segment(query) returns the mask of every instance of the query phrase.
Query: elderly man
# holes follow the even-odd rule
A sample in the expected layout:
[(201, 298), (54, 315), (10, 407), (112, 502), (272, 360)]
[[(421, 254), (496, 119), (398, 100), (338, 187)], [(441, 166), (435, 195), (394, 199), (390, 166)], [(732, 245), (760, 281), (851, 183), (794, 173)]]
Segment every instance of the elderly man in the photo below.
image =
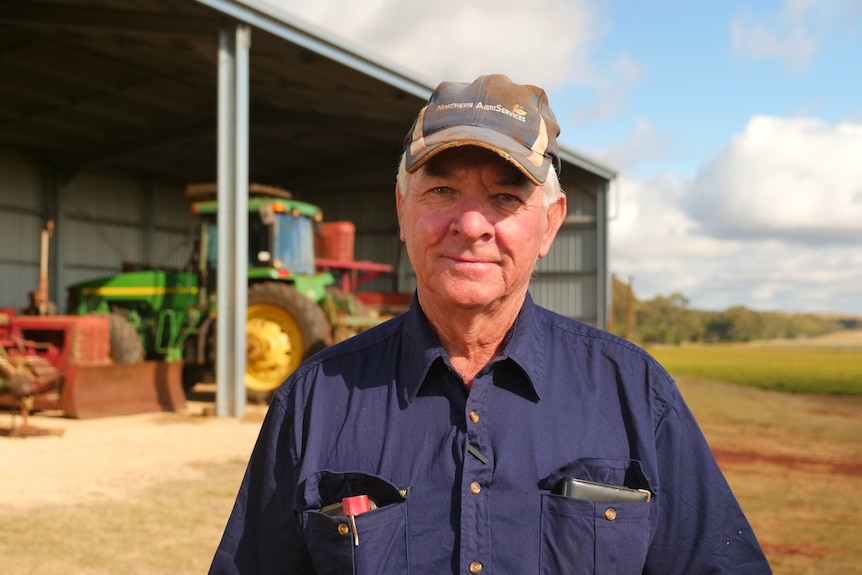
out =
[(547, 253), (566, 213), (566, 200), (559, 187), (558, 124), (542, 90), (492, 74), (468, 84), (443, 82), (434, 92), (408, 134), (395, 188), (398, 219), (418, 286), (409, 312), (318, 354), (293, 373), (275, 395), (212, 566), (211, 573), (422, 574), (694, 574), (699, 573), (762, 574), (771, 572), (755, 537), (672, 380), (650, 356), (625, 340), (535, 306), (527, 290), (536, 261)]

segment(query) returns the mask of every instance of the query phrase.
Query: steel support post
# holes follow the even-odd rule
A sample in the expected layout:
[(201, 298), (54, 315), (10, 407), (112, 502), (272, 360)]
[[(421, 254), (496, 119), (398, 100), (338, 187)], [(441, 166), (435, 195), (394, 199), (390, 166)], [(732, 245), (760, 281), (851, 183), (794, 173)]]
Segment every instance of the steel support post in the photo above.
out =
[(240, 417), (245, 414), (246, 398), (244, 379), (246, 365), (245, 332), (247, 299), (248, 187), (249, 136), (248, 131), (250, 26), (241, 22), (235, 22), (222, 28), (220, 32), (218, 76), (218, 166), (217, 173), (218, 195), (218, 237), (217, 310), (216, 415)]

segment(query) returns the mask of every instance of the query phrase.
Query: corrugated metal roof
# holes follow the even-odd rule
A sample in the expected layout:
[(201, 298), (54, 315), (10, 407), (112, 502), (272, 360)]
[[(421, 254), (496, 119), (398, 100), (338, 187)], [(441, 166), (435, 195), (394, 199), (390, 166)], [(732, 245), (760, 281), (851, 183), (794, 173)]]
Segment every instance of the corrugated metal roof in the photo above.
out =
[[(50, 165), (69, 177), (81, 171), (108, 171), (176, 185), (215, 179), (218, 34), (221, 26), (234, 18), (252, 25), (250, 60), (250, 180), (289, 188), (301, 195), (356, 189), (391, 189), (402, 138), (433, 86), (392, 65), (376, 59), (278, 9), (254, 0), (0, 0), (0, 154)], [(616, 173), (579, 154), (564, 150), (563, 159), (575, 169), (609, 180)]]

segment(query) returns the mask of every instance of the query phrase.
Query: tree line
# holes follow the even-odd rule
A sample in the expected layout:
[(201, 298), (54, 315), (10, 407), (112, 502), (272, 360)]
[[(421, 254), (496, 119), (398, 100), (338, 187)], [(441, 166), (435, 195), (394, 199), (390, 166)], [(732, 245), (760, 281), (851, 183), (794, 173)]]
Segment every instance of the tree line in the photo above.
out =
[(626, 283), (614, 276), (612, 280), (612, 294), (608, 330), (627, 339), (643, 344), (679, 344), (685, 342), (738, 342), (769, 339), (812, 337), (848, 329), (862, 328), (862, 319), (850, 315), (843, 317), (835, 315), (770, 312), (758, 312), (739, 305), (720, 311), (707, 311), (691, 309), (687, 297), (678, 291), (667, 296), (660, 295), (648, 300), (641, 301), (636, 298), (630, 283)]

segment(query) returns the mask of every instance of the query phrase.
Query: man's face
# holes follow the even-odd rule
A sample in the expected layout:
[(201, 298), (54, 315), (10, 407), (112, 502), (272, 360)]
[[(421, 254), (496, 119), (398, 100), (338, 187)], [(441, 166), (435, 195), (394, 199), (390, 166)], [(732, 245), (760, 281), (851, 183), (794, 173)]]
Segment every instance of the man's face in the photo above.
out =
[(543, 207), (543, 188), (532, 183), (516, 168), (492, 151), (472, 146), (462, 146), (439, 153), (408, 178), (405, 193), (395, 193), (402, 240), (406, 243), (409, 257), (417, 276), (420, 299), (423, 306), (432, 305), (490, 309), (509, 300), (520, 302), (525, 294), (537, 259), (545, 256), (565, 215), (565, 197), (549, 207)]

